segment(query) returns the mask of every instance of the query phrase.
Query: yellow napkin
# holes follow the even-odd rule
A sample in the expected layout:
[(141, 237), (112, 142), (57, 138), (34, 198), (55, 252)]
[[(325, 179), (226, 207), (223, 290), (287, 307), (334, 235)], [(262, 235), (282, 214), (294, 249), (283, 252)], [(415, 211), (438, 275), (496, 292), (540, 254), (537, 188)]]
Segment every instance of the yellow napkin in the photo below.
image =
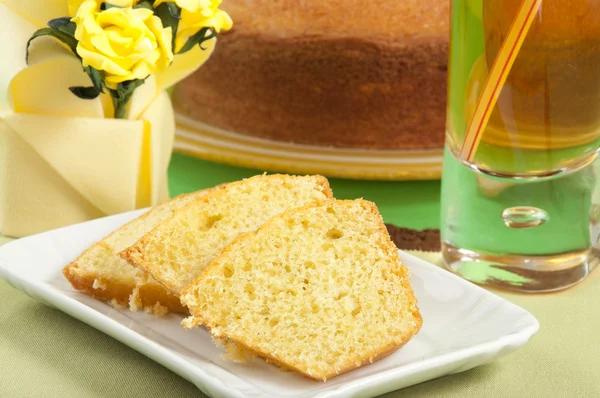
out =
[(93, 100), (80, 100), (67, 89), (72, 86), (90, 86), (91, 82), (77, 58), (59, 42), (47, 37), (36, 39), (31, 46), (29, 64), (25, 63), (26, 43), (35, 30), (45, 26), (48, 20), (68, 15), (67, 0), (0, 0), (0, 48), (4, 59), (0, 64), (0, 234), (20, 237), (103, 216), (154, 205), (168, 197), (167, 170), (172, 150), (175, 127), (172, 105), (164, 90), (192, 73), (209, 58), (214, 48), (215, 40), (205, 43), (206, 51), (197, 48), (176, 57), (170, 69), (149, 78), (135, 93), (132, 99), (127, 120), (110, 119), (113, 113), (111, 99), (104, 94)]

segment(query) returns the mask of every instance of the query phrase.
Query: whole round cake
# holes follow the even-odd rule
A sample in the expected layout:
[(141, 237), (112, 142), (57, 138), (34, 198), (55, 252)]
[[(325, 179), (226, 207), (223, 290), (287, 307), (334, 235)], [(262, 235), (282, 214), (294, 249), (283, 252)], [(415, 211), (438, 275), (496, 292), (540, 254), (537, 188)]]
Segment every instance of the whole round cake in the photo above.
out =
[(310, 145), (370, 149), (426, 149), (443, 147), (445, 129), (446, 87), (449, 23), (449, 0), (443, 0), (255, 0), (225, 0), (222, 6), (234, 19), (234, 29), (220, 36), (217, 49), (205, 66), (180, 84), (174, 92), (174, 101), (178, 112), (211, 126), (236, 133), (279, 141)]

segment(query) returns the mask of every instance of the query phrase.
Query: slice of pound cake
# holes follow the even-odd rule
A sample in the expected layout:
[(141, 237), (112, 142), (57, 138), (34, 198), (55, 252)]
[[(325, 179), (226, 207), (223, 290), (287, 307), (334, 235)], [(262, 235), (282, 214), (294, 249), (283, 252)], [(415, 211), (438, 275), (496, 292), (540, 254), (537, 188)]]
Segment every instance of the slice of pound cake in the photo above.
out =
[(172, 215), (174, 211), (207, 194), (211, 190), (205, 190), (173, 198), (162, 203), (153, 208), (138, 218), (128, 223), (88, 249), (73, 262), (63, 269), (63, 273), (75, 289), (86, 293), (100, 300), (111, 302), (116, 306), (128, 306), (134, 311), (143, 308), (149, 311), (161, 314), (168, 311), (181, 312), (186, 312), (178, 297), (173, 295), (147, 273), (129, 264), (117, 254), (133, 244), (156, 226)]
[(220, 254), (223, 248), (233, 241), (239, 234), (255, 230), (272, 217), (289, 209), (333, 198), (327, 178), (315, 176), (260, 175), (241, 181), (228, 184), (225, 188), (207, 195), (179, 210), (174, 215), (121, 254), (130, 263), (148, 272), (157, 280), (170, 289), (173, 293), (178, 294)]
[(363, 200), (349, 201), (329, 201), (313, 206), (291, 210), (273, 218), (257, 231), (241, 236), (225, 249), (209, 268), (182, 292), (182, 301), (193, 315), (184, 321), (184, 327), (206, 325), (217, 341), (233, 342), (282, 367), (291, 369), (317, 380), (324, 380), (373, 362), (392, 353), (411, 339), (420, 329), (422, 320), (409, 280), (409, 272), (400, 262), (398, 251), (392, 242), (375, 205)]

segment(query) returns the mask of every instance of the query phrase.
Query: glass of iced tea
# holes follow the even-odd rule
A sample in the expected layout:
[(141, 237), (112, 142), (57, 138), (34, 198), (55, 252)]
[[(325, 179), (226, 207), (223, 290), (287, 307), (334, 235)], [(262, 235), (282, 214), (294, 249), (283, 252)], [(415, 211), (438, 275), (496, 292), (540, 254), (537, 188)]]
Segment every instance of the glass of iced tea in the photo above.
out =
[[(518, 22), (528, 0), (453, 0), (446, 147), (442, 193), (442, 241), (444, 259), (447, 267), (465, 278), (478, 283), (529, 292), (543, 292), (563, 289), (582, 281), (596, 265), (599, 230), (596, 225), (600, 201), (597, 183), (600, 164), (596, 159), (600, 146), (600, 0), (540, 0), (530, 11), (530, 22), (518, 47), (506, 46), (512, 34), (522, 28)], [(474, 125), (482, 126), (475, 150), (467, 156), (464, 149)], [(480, 119), (486, 96), (485, 89), (494, 87), (498, 94), (489, 104), (488, 118)], [(514, 51), (513, 62), (505, 65), (499, 61), (510, 50)], [(494, 81), (496, 71), (505, 72), (505, 81)]]

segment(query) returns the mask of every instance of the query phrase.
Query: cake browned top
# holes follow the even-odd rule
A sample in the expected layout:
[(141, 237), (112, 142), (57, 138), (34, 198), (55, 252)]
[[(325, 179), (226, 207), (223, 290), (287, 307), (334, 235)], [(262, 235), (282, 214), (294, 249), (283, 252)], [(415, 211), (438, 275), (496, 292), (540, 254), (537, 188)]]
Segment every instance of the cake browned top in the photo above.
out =
[(447, 37), (449, 22), (449, 0), (279, 0), (227, 0), (222, 7), (229, 13), (234, 21), (234, 30), (242, 30), (247, 33), (257, 32), (262, 34), (288, 38), (302, 36), (361, 37), (384, 40), (415, 40), (439, 37)]

